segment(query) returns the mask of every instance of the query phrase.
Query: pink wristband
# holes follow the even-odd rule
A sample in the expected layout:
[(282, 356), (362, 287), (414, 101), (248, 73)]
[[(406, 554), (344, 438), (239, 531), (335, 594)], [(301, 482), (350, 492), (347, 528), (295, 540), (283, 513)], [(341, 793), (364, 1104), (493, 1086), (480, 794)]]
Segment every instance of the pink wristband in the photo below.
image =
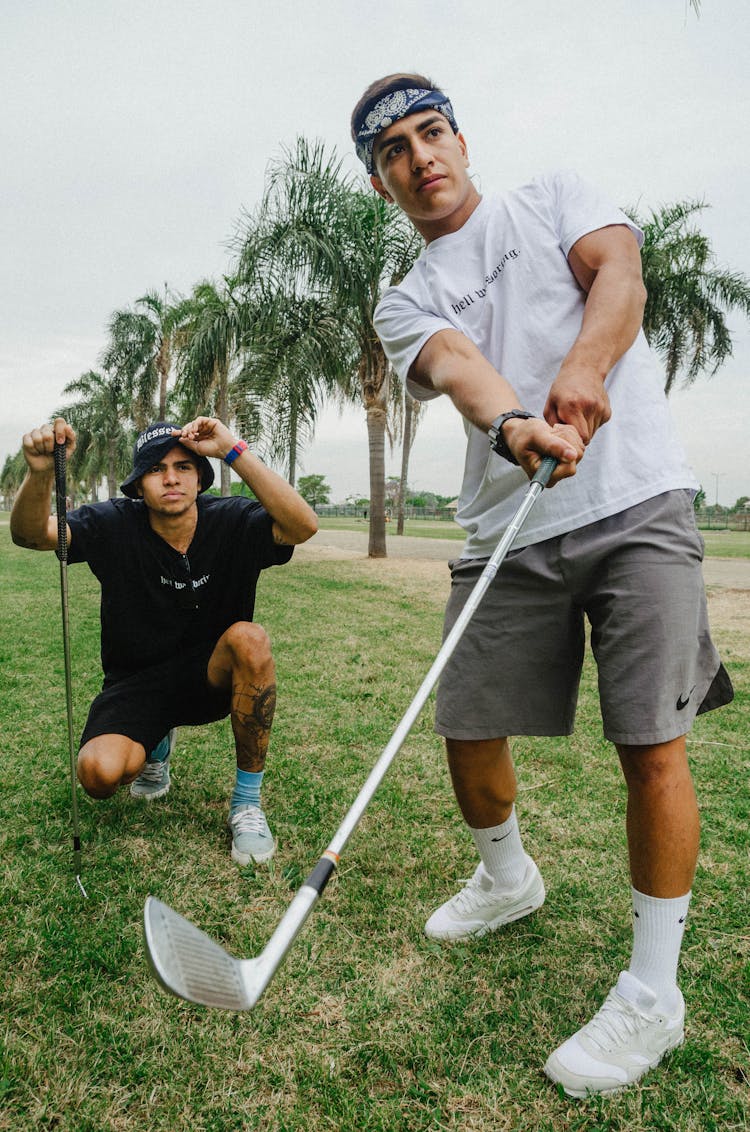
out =
[(248, 444), (244, 441), (240, 439), (233, 447), (224, 458), (225, 463), (231, 466), (241, 453), (248, 449)]

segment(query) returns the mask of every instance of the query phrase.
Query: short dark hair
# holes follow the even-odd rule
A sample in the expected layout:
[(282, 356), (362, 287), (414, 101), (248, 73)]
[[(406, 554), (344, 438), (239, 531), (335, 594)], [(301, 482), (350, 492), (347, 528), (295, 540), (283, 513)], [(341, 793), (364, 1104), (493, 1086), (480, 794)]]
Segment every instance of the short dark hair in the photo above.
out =
[(428, 78), (419, 74), (396, 73), (375, 81), (368, 86), (355, 106), (351, 116), (351, 138), (356, 141), (357, 134), (367, 114), (378, 101), (386, 95), (395, 91), (415, 88), (429, 90), (441, 89)]

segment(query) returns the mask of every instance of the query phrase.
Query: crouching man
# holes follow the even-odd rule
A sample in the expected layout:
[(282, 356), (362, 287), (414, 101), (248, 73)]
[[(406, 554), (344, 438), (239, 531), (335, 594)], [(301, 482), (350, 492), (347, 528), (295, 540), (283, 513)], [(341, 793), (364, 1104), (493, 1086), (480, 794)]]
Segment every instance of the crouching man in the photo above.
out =
[[(230, 715), (235, 740), (237, 775), (229, 812), (233, 858), (239, 865), (270, 860), (276, 845), (262, 808), (260, 793), (276, 699), (275, 671), (269, 637), (253, 619), (256, 585), (261, 570), (290, 561), (294, 546), (310, 538), (317, 530), (316, 514), (288, 483), (261, 462), (219, 419), (200, 416), (182, 427), (159, 421), (147, 427), (135, 442), (132, 472), (120, 487), (126, 497), (81, 507), (67, 513), (68, 562), (86, 561), (101, 585), (101, 656), (104, 675), (103, 689), (91, 705), (78, 756), (78, 778), (88, 795), (106, 799), (127, 783), (135, 798), (154, 799), (166, 794), (170, 786), (169, 762), (176, 727), (205, 724)], [(55, 550), (58, 544), (57, 519), (51, 516), (55, 443), (65, 443), (68, 459), (76, 447), (75, 432), (63, 418), (25, 434), (22, 447), (28, 469), (10, 518), (14, 543), (34, 550)], [(215, 477), (208, 457), (226, 460), (253, 492), (257, 499), (205, 496)]]

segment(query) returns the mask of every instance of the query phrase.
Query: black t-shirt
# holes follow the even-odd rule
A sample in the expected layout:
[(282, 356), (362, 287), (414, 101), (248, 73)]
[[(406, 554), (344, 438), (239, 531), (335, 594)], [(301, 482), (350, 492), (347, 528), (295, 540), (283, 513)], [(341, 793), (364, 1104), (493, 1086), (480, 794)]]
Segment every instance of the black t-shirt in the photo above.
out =
[(252, 620), (258, 575), (263, 568), (288, 562), (294, 548), (273, 543), (271, 517), (259, 502), (240, 497), (223, 498), (201, 495), (197, 498), (198, 522), (187, 555), (180, 554), (152, 530), (144, 503), (123, 498), (81, 507), (67, 515), (71, 533), (69, 562), (86, 562), (101, 584), (101, 656), (106, 684), (191, 649), (212, 646), (229, 626), (239, 620)]

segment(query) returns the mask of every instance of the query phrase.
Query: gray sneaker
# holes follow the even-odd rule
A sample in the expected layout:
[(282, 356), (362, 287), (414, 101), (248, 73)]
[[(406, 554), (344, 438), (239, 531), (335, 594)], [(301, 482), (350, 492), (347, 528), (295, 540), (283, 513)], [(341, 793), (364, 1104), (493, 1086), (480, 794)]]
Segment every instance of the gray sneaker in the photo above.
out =
[(253, 805), (243, 805), (230, 813), (228, 824), (232, 834), (232, 845), (231, 856), (234, 861), (243, 866), (252, 861), (260, 863), (270, 860), (274, 855), (276, 846), (265, 816), (260, 807)]
[(130, 793), (132, 797), (147, 800), (154, 800), (167, 794), (171, 786), (169, 762), (175, 743), (177, 728), (169, 731), (147, 758), (144, 768), (136, 779), (130, 784)]

